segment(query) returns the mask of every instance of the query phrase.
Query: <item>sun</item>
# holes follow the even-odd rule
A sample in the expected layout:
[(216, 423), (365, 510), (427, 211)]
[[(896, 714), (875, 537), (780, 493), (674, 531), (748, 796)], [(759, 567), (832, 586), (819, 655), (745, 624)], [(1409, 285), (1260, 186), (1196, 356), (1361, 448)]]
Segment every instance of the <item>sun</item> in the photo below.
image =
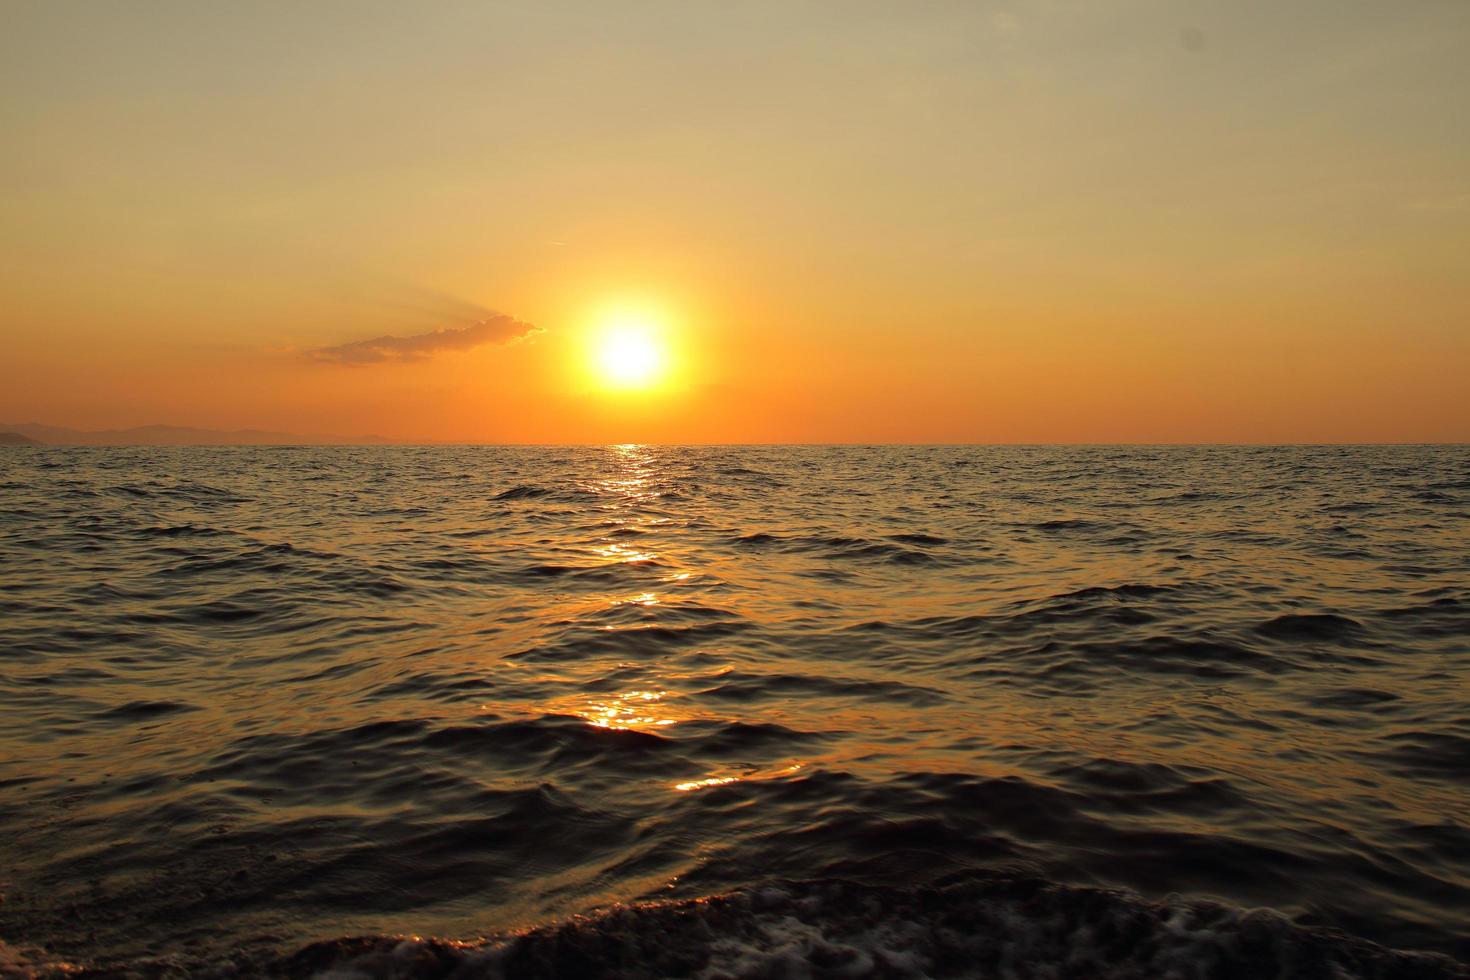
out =
[(650, 387), (660, 381), (667, 369), (668, 355), (657, 323), (650, 319), (637, 316), (621, 315), (607, 318), (596, 333), (593, 346), (592, 366), (595, 374), (605, 386), (618, 389), (638, 389)]
[(641, 387), (656, 378), (662, 366), (662, 352), (656, 343), (648, 334), (633, 330), (621, 329), (609, 333), (601, 339), (598, 354), (598, 361), (601, 374), (607, 382), (620, 387)]

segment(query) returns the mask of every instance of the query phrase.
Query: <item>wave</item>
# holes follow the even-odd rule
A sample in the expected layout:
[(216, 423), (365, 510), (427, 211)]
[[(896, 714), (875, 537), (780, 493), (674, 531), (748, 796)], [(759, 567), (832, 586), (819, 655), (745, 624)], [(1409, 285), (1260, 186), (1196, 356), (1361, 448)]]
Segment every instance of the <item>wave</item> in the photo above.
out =
[(0, 945), (0, 976), (17, 978), (218, 976), (375, 980), (519, 980), (699, 978), (969, 978), (1129, 980), (1290, 977), (1294, 980), (1465, 980), (1470, 969), (1442, 955), (1397, 951), (1331, 930), (1296, 925), (1270, 909), (1242, 909), (1206, 901), (1149, 902), (1122, 891), (1058, 885), (1039, 878), (970, 874), (922, 888), (869, 886), (841, 880), (781, 881), (696, 899), (631, 904), (528, 930), (467, 941), (388, 935), (355, 936), (319, 941), (285, 954), (249, 947), (216, 959), (176, 956), (86, 964), (62, 961), (40, 951)]
[(791, 554), (806, 554), (819, 559), (842, 561), (864, 561), (900, 565), (947, 565), (952, 561), (942, 554), (926, 549), (947, 544), (947, 539), (931, 534), (914, 532), (885, 535), (887, 540), (837, 535), (785, 534), (760, 531), (731, 537), (727, 542), (742, 549), (757, 551), (769, 549)]
[[(1470, 957), (1470, 836), (1464, 821), (1470, 718), (1463, 695), (1470, 621), (1463, 531), (1470, 452), (1462, 447), (1235, 449), (900, 447), (439, 449), (51, 451), (5, 458), (0, 480), (0, 839), (4, 856), (0, 935), (149, 976), (148, 951), (210, 951), (213, 970), (268, 933), (278, 974), (309, 939), (395, 929), (462, 937), (494, 932), (491, 943), (336, 939), (311, 954), (340, 975), (401, 948), (404, 969), (573, 971), (577, 942), (634, 971), (657, 972), (660, 931), (687, 920), (713, 937), (685, 966), (694, 975), (962, 972), (980, 962), (991, 976), (1256, 976), (1257, 904), (1292, 918), (1275, 961), (1289, 975), (1373, 975), (1374, 963), (1311, 932), (1329, 925), (1368, 941)], [(973, 958), (1012, 942), (970, 905), (1053, 921), (1082, 952), (1113, 922), (1130, 922), (1135, 945), (1067, 964), (1058, 949), (1016, 946), (1004, 963)], [(505, 929), (654, 895), (680, 901), (541, 928), (523, 945)], [(961, 963), (933, 923), (958, 923), (987, 938)], [(1174, 891), (1235, 904), (1216, 920), (1161, 899)], [(1185, 944), (1170, 924), (1208, 922), (1221, 945)], [(962, 869), (1007, 870), (1001, 878), (924, 887)], [(1078, 897), (1086, 885), (1135, 889), (1143, 898)], [(858, 927), (870, 902), (882, 949)], [(1047, 881), (1020, 898), (1024, 874)]]

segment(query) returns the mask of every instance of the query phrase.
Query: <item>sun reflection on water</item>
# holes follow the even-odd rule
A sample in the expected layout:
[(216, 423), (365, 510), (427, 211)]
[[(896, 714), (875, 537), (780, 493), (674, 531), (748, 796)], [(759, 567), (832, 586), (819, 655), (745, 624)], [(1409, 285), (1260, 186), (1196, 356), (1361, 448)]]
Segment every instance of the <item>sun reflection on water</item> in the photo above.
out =
[(619, 471), (618, 475), (595, 481), (591, 486), (595, 491), (613, 498), (610, 507), (628, 507), (658, 495), (651, 487), (654, 468), (652, 455), (643, 447), (637, 445), (609, 446), (608, 450), (615, 455)]
[(655, 552), (616, 543), (611, 543), (594, 549), (597, 554), (614, 562), (629, 563), (653, 561), (659, 557)]
[(643, 730), (674, 725), (681, 719), (666, 709), (662, 703), (672, 692), (661, 690), (634, 690), (617, 695), (610, 699), (602, 699), (583, 703), (572, 708), (573, 712), (595, 727), (618, 730)]
[(680, 782), (673, 785), (673, 789), (678, 792), (690, 792), (745, 781), (765, 780), (778, 778), (798, 772), (803, 768), (803, 763), (794, 763), (786, 767), (776, 770), (753, 770), (737, 775), (713, 775), (699, 779)]
[(714, 786), (730, 784), (739, 781), (744, 777), (732, 776), (710, 777), (702, 779), (678, 783), (674, 785), (674, 790), (682, 792), (689, 792)]

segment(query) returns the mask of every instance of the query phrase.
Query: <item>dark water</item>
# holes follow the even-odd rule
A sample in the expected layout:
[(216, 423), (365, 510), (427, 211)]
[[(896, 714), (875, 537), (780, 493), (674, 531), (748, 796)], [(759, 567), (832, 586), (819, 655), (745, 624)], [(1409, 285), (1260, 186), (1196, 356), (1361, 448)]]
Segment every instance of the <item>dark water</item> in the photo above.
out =
[[(600, 449), (389, 448), (12, 450), (0, 457), (0, 867), (0, 971), (59, 957), (196, 973), (225, 962), (300, 976), (331, 969), (410, 975), (697, 975), (1265, 976), (1264, 962), (1299, 976), (1458, 975), (1452, 962), (1397, 958), (1374, 945), (1470, 956), (1470, 448), (620, 448)], [(668, 900), (485, 945), (321, 939), (402, 932), (472, 941), (624, 901)]]

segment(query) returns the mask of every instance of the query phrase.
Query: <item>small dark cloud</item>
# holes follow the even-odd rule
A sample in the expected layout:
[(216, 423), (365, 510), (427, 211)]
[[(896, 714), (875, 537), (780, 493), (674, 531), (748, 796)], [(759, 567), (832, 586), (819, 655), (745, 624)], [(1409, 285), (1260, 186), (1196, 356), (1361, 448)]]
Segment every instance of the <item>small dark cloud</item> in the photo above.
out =
[(1180, 31), (1179, 39), (1181, 46), (1187, 51), (1194, 53), (1202, 52), (1206, 46), (1206, 36), (1203, 31), (1195, 27), (1187, 27)]
[(508, 315), (496, 314), (484, 320), (464, 327), (443, 328), (431, 332), (407, 336), (383, 336), (304, 351), (303, 357), (321, 363), (345, 365), (360, 365), (421, 360), (441, 352), (466, 350), (490, 344), (506, 344), (520, 340), (540, 331), (537, 327)]

